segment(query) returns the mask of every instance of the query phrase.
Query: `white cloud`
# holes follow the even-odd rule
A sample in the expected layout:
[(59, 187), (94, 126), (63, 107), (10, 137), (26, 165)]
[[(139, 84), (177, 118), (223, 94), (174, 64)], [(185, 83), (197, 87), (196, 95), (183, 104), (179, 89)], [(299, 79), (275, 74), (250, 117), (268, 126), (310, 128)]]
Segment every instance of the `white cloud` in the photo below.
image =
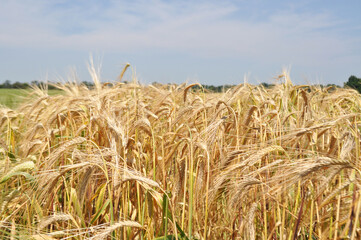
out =
[(74, 49), (84, 48), (84, 50), (101, 49), (112, 51), (141, 51), (148, 48), (156, 48), (177, 51), (188, 51), (195, 54), (208, 55), (225, 55), (244, 54), (248, 56), (257, 56), (293, 51), (312, 49), (317, 52), (331, 51), (329, 44), (341, 50), (347, 46), (348, 42), (337, 36), (337, 32), (328, 29), (339, 23), (326, 13), (316, 14), (302, 13), (298, 14), (276, 11), (275, 15), (270, 15), (267, 21), (252, 22), (232, 15), (243, 14), (235, 5), (203, 2), (199, 3), (190, 2), (165, 2), (159, 1), (111, 2), (109, 6), (100, 6), (96, 3), (79, 1), (82, 4), (73, 4), (66, 1), (57, 1), (65, 6), (53, 7), (47, 1), (33, 1), (6, 1), (0, 13), (2, 17), (0, 23), (1, 36), (0, 41), (2, 46), (42, 47)]
[(0, 46), (4, 48), (9, 47), (15, 47), (36, 49), (79, 50), (87, 52), (99, 51), (104, 52), (116, 52), (130, 54), (151, 50), (165, 52), (181, 53), (202, 58), (240, 58), (260, 63), (275, 62), (280, 65), (285, 64), (320, 67), (332, 58), (346, 59), (353, 54), (353, 59), (361, 57), (354, 55), (355, 49), (359, 51), (360, 38), (348, 38), (343, 36), (343, 22), (331, 12), (323, 11), (299, 10), (296, 6), (271, 9), (263, 12), (260, 5), (258, 10), (265, 14), (262, 17), (256, 8), (252, 11), (243, 8), (243, 3), (212, 1), (163, 1), (159, 0), (113, 1), (82, 1), (59, 0), (55, 1), (35, 0), (25, 0), (21, 1), (3, 0), (0, 10)]

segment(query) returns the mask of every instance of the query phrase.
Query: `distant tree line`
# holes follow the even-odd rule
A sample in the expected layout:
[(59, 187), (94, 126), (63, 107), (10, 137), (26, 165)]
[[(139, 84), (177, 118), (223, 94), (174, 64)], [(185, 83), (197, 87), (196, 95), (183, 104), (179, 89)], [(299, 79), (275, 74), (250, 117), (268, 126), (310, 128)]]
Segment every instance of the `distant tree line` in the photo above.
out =
[[(13, 83), (9, 80), (6, 80), (4, 83), (0, 84), (0, 89), (27, 89), (33, 86), (41, 87), (45, 85), (45, 83), (40, 81), (35, 80), (30, 82), (31, 83), (24, 83), (18, 82), (18, 81)], [(90, 88), (91, 88), (95, 85), (93, 84), (95, 83), (84, 81), (81, 83)], [(49, 90), (56, 89), (56, 87), (52, 84), (47, 84), (47, 86)]]
[[(210, 85), (202, 85), (202, 87), (206, 90), (207, 90), (211, 92), (224, 92), (233, 87), (237, 85), (222, 85), (218, 86)], [(193, 89), (199, 89), (201, 88), (197, 85), (193, 87), (191, 88)]]
[[(26, 89), (31, 87), (32, 86), (36, 86), (40, 87), (46, 85), (43, 82), (35, 80), (29, 83), (25, 83), (17, 82), (19, 81), (12, 83), (10, 80), (6, 80), (4, 83), (0, 84), (0, 88), (13, 89)], [(351, 88), (356, 90), (361, 93), (361, 78), (359, 78), (353, 75), (351, 75), (348, 80), (348, 81), (344, 83), (344, 87), (347, 88)], [(233, 87), (237, 85), (229, 85), (227, 84), (225, 85), (216, 86), (212, 85), (202, 85), (204, 89), (210, 92), (224, 92)], [(93, 88), (95, 83), (91, 82), (84, 81), (80, 83), (90, 88)], [(319, 85), (317, 86), (323, 87), (340, 88), (340, 86), (333, 84), (328, 84), (326, 85)], [(264, 83), (264, 82), (259, 85), (264, 87), (265, 88), (271, 88), (275, 86), (274, 84)], [(56, 89), (56, 88), (53, 84), (48, 84), (48, 89)], [(200, 89), (200, 87), (199, 86), (195, 86), (191, 88), (195, 90)], [(154, 82), (153, 84), (159, 84), (155, 82)]]
[[(225, 92), (229, 89), (236, 86), (237, 85), (223, 85), (219, 86), (207, 85), (202, 85), (203, 88), (211, 92), (215, 92), (217, 93), (221, 92)], [(325, 85), (319, 84), (317, 84), (312, 86), (315, 86), (323, 88), (330, 88), (329, 92), (330, 91), (337, 89), (335, 88), (340, 88), (340, 86), (335, 84), (329, 84)], [(267, 89), (271, 88), (275, 86), (275, 84), (271, 84), (263, 82), (258, 85), (261, 86)], [(193, 90), (198, 90), (201, 88), (197, 85), (192, 87)], [(308, 91), (310, 91), (311, 90), (309, 86), (305, 86), (304, 88)]]
[(13, 88), (20, 89), (25, 89), (30, 87), (29, 83), (21, 83), (19, 82), (11, 83), (10, 80), (6, 80), (3, 84), (0, 84), (0, 88), (4, 88), (13, 89)]

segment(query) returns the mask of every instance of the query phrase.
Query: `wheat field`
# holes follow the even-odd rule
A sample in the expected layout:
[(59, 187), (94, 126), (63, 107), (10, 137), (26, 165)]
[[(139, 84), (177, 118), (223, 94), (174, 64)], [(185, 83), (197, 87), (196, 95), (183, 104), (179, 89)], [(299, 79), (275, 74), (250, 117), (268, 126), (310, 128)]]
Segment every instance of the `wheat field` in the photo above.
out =
[(134, 83), (101, 84), (97, 73), (93, 71), (94, 89), (72, 83), (58, 85), (63, 95), (49, 96), (46, 90), (34, 89), (30, 99), (14, 110), (3, 107), (0, 111), (0, 239), (7, 239), (209, 239), (360, 239), (361, 183), (360, 145), (361, 97), (355, 90), (293, 85), (286, 71), (278, 77), (280, 83), (269, 89), (244, 83), (222, 93), (209, 93), (197, 84), (147, 86)]

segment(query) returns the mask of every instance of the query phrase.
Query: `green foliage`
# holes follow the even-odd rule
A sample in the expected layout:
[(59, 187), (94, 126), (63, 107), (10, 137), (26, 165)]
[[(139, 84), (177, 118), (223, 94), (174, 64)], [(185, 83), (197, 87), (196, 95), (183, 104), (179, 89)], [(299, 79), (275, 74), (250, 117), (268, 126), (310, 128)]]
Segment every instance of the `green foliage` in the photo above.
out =
[(260, 85), (266, 88), (271, 88), (275, 86), (275, 84), (271, 84), (264, 82), (263, 81)]
[(361, 93), (361, 78), (357, 78), (357, 77), (353, 75), (351, 76), (350, 76), (348, 80), (344, 85), (345, 87), (349, 87), (354, 89)]

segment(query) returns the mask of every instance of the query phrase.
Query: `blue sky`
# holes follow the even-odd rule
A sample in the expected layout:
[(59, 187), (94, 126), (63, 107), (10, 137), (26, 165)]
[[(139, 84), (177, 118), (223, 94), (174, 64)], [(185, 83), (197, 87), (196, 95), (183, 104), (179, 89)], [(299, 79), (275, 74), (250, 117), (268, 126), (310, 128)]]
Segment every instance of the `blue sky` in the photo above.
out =
[(164, 83), (198, 82), (216, 85), (242, 83), (246, 77), (250, 83), (274, 82), (274, 78), (286, 67), (290, 70), (292, 81), (297, 84), (320, 83), (333, 83), (341, 85), (352, 75), (361, 76), (361, 1), (305, 1), (269, 1), (263, 0), (245, 1), (190, 1), (136, 0), (132, 1), (94, 0), (0, 0), (0, 82), (7, 80), (23, 82), (37, 80), (57, 81), (62, 78), (67, 79), (75, 69), (81, 81), (89, 81), (91, 77), (87, 73), (87, 64), (91, 53), (94, 58), (95, 64), (101, 66), (101, 77), (103, 81), (112, 81), (117, 77), (125, 63), (130, 62), (132, 69), (125, 78), (130, 79), (135, 74), (139, 81), (146, 84), (154, 81)]

